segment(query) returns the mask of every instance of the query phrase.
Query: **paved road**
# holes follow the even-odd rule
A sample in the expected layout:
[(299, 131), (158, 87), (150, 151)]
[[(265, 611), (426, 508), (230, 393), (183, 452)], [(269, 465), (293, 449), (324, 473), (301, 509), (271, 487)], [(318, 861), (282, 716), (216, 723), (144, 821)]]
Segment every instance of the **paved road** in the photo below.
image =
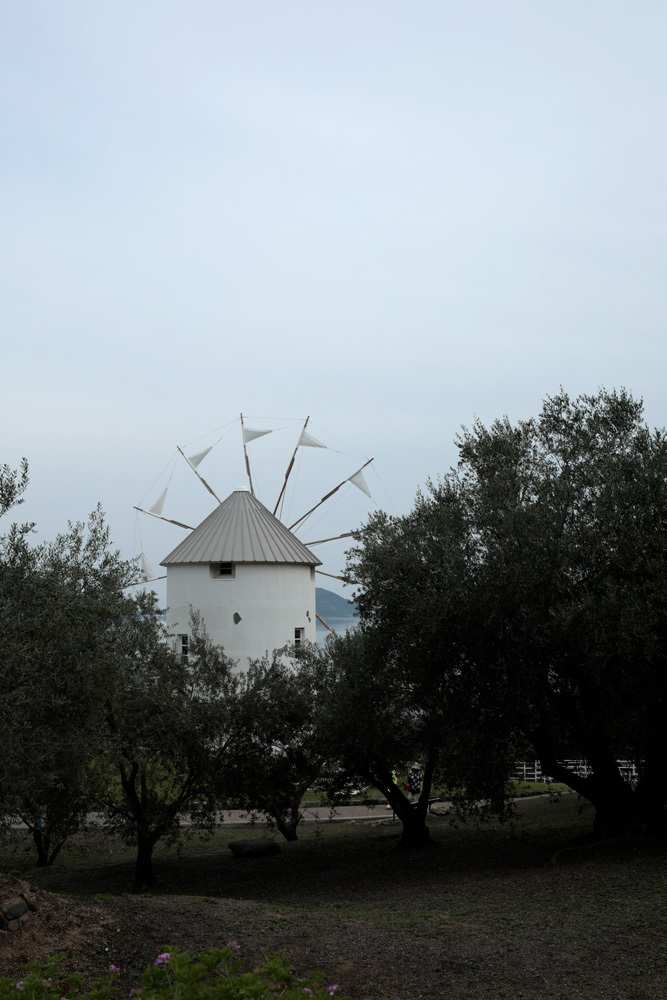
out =
[[(384, 801), (374, 806), (357, 805), (336, 807), (333, 813), (328, 807), (313, 805), (305, 808), (301, 822), (313, 822), (317, 823), (349, 821), (350, 820), (375, 820), (390, 821), (395, 818), (393, 812), (387, 808)], [(225, 825), (234, 826), (247, 826), (251, 821), (248, 813), (237, 810), (225, 811), (222, 818)], [(261, 815), (257, 817), (257, 822), (264, 822)], [(448, 805), (442, 802), (441, 807)]]
[[(375, 820), (390, 821), (396, 819), (394, 813), (388, 809), (384, 800), (375, 805), (369, 806), (365, 805), (339, 806), (332, 811), (328, 806), (309, 805), (305, 808), (301, 822), (312, 823), (340, 822), (354, 820)], [(255, 814), (254, 821), (252, 814), (241, 810), (227, 810), (220, 813), (218, 823), (231, 827), (241, 827), (264, 823), (265, 817), (261, 814)], [(101, 813), (93, 813), (88, 816), (90, 822), (101, 826), (103, 822), (103, 817)], [(19, 822), (10, 824), (16, 829), (25, 829), (24, 823)], [(190, 825), (187, 817), (182, 817), (181, 822), (184, 827)], [(441, 803), (439, 808), (448, 808), (450, 803)]]

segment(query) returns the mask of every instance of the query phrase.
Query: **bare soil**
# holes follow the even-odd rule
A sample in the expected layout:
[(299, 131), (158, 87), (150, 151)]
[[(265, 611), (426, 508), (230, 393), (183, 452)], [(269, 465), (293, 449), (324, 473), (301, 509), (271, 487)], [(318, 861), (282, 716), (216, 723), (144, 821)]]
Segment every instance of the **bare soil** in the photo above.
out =
[[(40, 907), (29, 923), (0, 943), (0, 974), (17, 976), (24, 961), (66, 950), (66, 965), (92, 976), (104, 973), (111, 962), (121, 967), (121, 997), (138, 984), (142, 970), (171, 945), (198, 952), (234, 939), (252, 962), (280, 948), (300, 973), (317, 969), (355, 1000), (416, 1000), (422, 998), (489, 1000), (496, 998), (663, 1000), (667, 995), (667, 854), (663, 843), (626, 841), (581, 848), (572, 840), (590, 828), (590, 814), (581, 812), (573, 795), (553, 803), (544, 797), (521, 802), (515, 829), (497, 826), (452, 828), (446, 819), (433, 820), (434, 849), (412, 855), (394, 851), (398, 825), (385, 820), (305, 828), (299, 843), (282, 845), (279, 856), (249, 860), (235, 859), (219, 840), (157, 857), (158, 887), (149, 893), (131, 894), (132, 863), (128, 860), (82, 861), (69, 858), (53, 869), (29, 870), (14, 857), (14, 871), (38, 886)], [(223, 830), (224, 842), (254, 834)]]

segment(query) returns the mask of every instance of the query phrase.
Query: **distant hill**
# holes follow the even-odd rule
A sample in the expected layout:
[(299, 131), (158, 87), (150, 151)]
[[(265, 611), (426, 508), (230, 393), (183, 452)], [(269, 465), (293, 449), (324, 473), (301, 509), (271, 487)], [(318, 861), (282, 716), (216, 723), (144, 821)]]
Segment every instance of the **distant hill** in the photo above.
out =
[(316, 611), (325, 621), (329, 618), (345, 618), (357, 616), (357, 610), (355, 604), (335, 593), (323, 588), (316, 588)]

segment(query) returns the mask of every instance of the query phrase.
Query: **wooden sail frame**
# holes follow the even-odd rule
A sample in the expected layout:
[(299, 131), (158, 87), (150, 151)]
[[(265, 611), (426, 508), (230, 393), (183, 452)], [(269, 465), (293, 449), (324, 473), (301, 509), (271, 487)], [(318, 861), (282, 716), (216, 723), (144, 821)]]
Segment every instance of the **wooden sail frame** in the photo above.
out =
[[(351, 477), (347, 477), (330, 491), (316, 504), (309, 510), (299, 518), (293, 524), (289, 526), (289, 530), (291, 531), (337, 492), (346, 483), (350, 481)], [(371, 458), (364, 463), (353, 475), (356, 475), (368, 466), (375, 459)]]
[(219, 505), (222, 502), (210, 485), (208, 483), (192, 464), (183, 451), (177, 444), (177, 449), (186, 461), (188, 465), (203, 484), (211, 495), (215, 498)]
[[(375, 460), (371, 457), (354, 473), (343, 480), (327, 493), (312, 507), (289, 526), (287, 530), (292, 531), (316, 510), (320, 507), (357, 474), (360, 473)], [(285, 492), (286, 487), (295, 462), (297, 452), (302, 438), (310, 419), (308, 414), (302, 428), (300, 436), (285, 473), (282, 487), (272, 513), (277, 516), (278, 507)], [(250, 488), (251, 496), (255, 495), (245, 433), (245, 426), (243, 412), (239, 415), (245, 466)], [(177, 445), (177, 450), (185, 460), (187, 464), (218, 504), (223, 503), (214, 490), (189, 459), (181, 447)], [(193, 530), (192, 526), (176, 520), (164, 517), (144, 508), (135, 505), (134, 509), (174, 524), (189, 530)], [(337, 535), (307, 543), (309, 545), (315, 545), (354, 536), (354, 531), (349, 531)], [(271, 433), (267, 431), (261, 433)]]
[(327, 629), (333, 634), (338, 635), (333, 628), (316, 612), (315, 615), (316, 619)]
[(249, 459), (245, 437), (245, 428), (243, 414), (240, 412), (240, 419), (242, 436), (242, 440), (245, 462), (246, 471), (249, 482), (251, 495), (254, 497), (255, 495), (251, 472)]
[(316, 574), (326, 576), (330, 578), (336, 579), (340, 581), (345, 583), (349, 583), (353, 585), (357, 585), (358, 581), (353, 580), (349, 580), (345, 577), (338, 575), (329, 573), (325, 571), (319, 570), (315, 570)]
[(276, 516), (279, 505), (287, 487), (287, 483), (293, 467), (298, 449), (300, 445), (301, 439), (310, 419), (310, 415), (308, 415), (303, 426), (300, 436), (289, 463), (284, 477), (284, 481), (273, 511), (273, 515)]
[(194, 527), (179, 521), (168, 518), (135, 505), (132, 508), (138, 511), (149, 515), (156, 518), (183, 528), (187, 530), (194, 530)]
[(328, 538), (306, 542), (303, 543), (308, 547), (315, 546), (313, 545), (323, 544), (327, 542), (339, 540), (345, 538), (352, 537), (357, 533), (354, 531), (348, 531), (335, 536), (332, 536)]

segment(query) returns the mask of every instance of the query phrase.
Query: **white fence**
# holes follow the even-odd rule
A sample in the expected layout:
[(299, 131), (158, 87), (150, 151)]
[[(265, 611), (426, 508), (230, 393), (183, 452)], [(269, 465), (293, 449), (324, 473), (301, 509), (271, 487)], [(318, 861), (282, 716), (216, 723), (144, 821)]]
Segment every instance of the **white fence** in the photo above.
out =
[[(518, 762), (510, 775), (511, 780), (523, 782), (543, 782), (548, 783), (553, 782), (553, 778), (543, 773), (539, 760), (524, 762)], [(586, 760), (564, 760), (560, 763), (579, 776), (586, 777), (593, 771)], [(630, 783), (635, 783), (638, 779), (638, 772), (634, 762), (625, 760), (618, 760), (618, 764), (622, 777)]]

